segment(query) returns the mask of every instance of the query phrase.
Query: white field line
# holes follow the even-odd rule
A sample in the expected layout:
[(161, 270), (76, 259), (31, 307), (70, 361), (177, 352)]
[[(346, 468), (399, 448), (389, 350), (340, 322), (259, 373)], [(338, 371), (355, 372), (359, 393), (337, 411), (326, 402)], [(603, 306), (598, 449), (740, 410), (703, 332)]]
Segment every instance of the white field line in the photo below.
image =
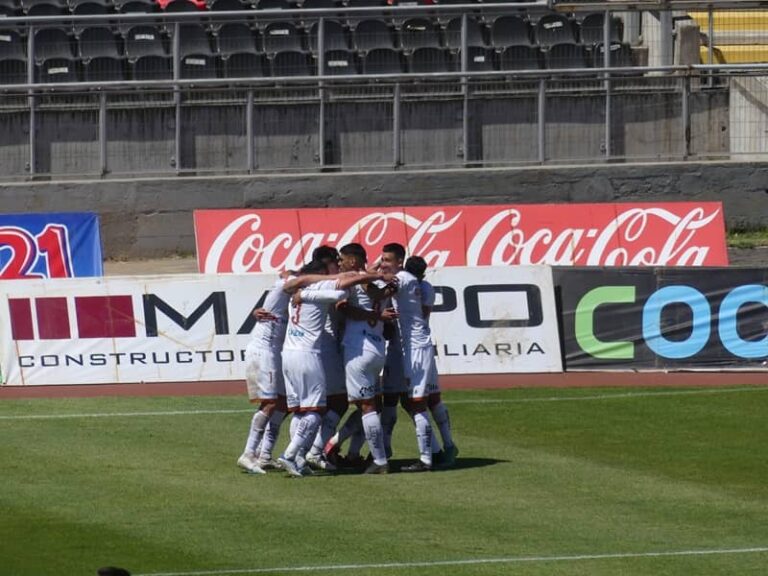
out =
[(586, 554), (580, 555), (531, 556), (435, 561), (328, 565), (302, 566), (290, 566), (263, 568), (155, 573), (138, 574), (135, 576), (218, 576), (281, 573), (304, 572), (402, 569), (500, 564), (567, 562), (592, 561), (622, 559), (681, 557), (768, 553), (768, 547), (755, 547), (751, 548), (723, 549), (713, 549), (627, 553)]
[[(453, 399), (448, 401), (448, 405), (461, 404), (507, 404), (530, 403), (563, 402), (595, 401), (636, 398), (723, 394), (747, 392), (768, 391), (768, 387), (751, 386), (735, 388), (713, 388), (690, 390), (678, 390), (674, 391), (614, 393), (586, 396), (557, 396), (503, 399), (482, 398), (470, 399)], [(251, 413), (255, 410), (251, 409), (224, 409), (120, 412), (93, 413), (53, 414), (8, 415), (0, 415), (0, 421), (50, 420), (59, 419), (136, 417), (181, 416)]]

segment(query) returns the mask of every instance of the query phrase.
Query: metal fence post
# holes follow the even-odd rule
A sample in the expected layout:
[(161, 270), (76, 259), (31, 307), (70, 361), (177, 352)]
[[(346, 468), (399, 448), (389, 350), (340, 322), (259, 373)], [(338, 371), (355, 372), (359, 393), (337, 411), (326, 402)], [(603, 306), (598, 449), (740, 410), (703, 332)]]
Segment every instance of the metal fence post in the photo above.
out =
[[(29, 121), (28, 125), (29, 135), (29, 154), (28, 158), (29, 166), (28, 171), (30, 176), (34, 176), (36, 172), (36, 98), (34, 90), (29, 90), (28, 95)], [(28, 28), (27, 47), (27, 53), (28, 57), (27, 66), (27, 82), (31, 84), (35, 83), (35, 47), (34, 43), (35, 27), (31, 26)]]
[(537, 133), (538, 149), (538, 162), (543, 165), (546, 161), (546, 141), (545, 137), (546, 115), (546, 79), (543, 78), (539, 80), (538, 95)]
[[(469, 113), (470, 109), (469, 100), (469, 84), (466, 75), (463, 75), (461, 79), (463, 100), (462, 123), (462, 154), (465, 165), (470, 161), (469, 142)], [(461, 72), (466, 73), (468, 66), (467, 41), (467, 27), (468, 21), (466, 11), (461, 18)]]
[(690, 110), (690, 104), (689, 100), (690, 94), (690, 76), (686, 75), (681, 78), (682, 87), (681, 90), (681, 108), (683, 139), (683, 159), (689, 159), (691, 152), (691, 133)]
[(247, 93), (246, 110), (246, 137), (247, 141), (246, 145), (247, 161), (247, 172), (252, 174), (255, 169), (254, 146), (254, 115), (253, 111), (254, 105), (254, 96), (253, 89), (249, 89)]
[[(319, 107), (318, 130), (318, 137), (319, 141), (318, 148), (318, 160), (321, 167), (325, 167), (327, 162), (326, 153), (326, 108), (324, 83), (320, 80), (318, 84)], [(318, 57), (317, 61), (318, 69), (318, 75), (322, 76), (325, 71), (325, 56), (324, 52), (325, 38), (325, 18), (320, 17), (318, 23), (318, 36), (317, 43)]]
[[(181, 171), (181, 167), (182, 163), (181, 158), (181, 140), (182, 136), (181, 131), (181, 122), (182, 118), (181, 107), (181, 93), (178, 84), (175, 84), (173, 90), (174, 96), (175, 118), (174, 151), (174, 159), (175, 169), (177, 176)], [(178, 81), (180, 77), (180, 23), (175, 21), (172, 47), (173, 69), (173, 77), (174, 81)]]
[(107, 96), (105, 92), (101, 92), (99, 95), (99, 144), (100, 172), (101, 176), (107, 175), (108, 170), (107, 136)]
[(402, 165), (401, 150), (401, 89), (400, 84), (398, 81), (395, 85), (393, 99), (393, 165), (395, 169)]
[[(605, 158), (609, 160), (612, 154), (611, 135), (611, 92), (612, 88), (611, 83), (610, 72), (606, 71), (604, 74), (605, 102), (605, 133), (604, 137), (605, 143), (604, 147), (605, 151)], [(607, 10), (604, 14), (603, 43), (603, 64), (604, 68), (609, 69), (611, 65), (610, 59), (611, 37), (611, 12)]]

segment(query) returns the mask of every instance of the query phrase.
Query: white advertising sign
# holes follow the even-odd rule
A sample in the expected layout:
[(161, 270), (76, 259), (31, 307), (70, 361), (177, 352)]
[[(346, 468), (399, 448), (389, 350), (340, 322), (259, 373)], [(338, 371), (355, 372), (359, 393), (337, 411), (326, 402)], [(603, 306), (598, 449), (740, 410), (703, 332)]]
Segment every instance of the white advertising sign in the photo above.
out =
[[(244, 351), (255, 323), (250, 312), (260, 304), (276, 278), (271, 274), (191, 275), (7, 281), (0, 289), (0, 369), (6, 385), (32, 385), (237, 380), (244, 377)], [(440, 373), (448, 374), (524, 372), (553, 372), (562, 371), (551, 269), (547, 267), (447, 268), (430, 272), (427, 279), (435, 285), (438, 294), (431, 320)]]

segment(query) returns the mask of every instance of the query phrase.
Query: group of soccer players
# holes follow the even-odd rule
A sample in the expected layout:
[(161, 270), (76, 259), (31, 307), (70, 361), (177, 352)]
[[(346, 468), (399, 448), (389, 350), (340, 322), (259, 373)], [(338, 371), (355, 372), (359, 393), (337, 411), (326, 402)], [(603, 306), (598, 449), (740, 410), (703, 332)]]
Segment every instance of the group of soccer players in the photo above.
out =
[[(353, 242), (339, 249), (323, 245), (313, 252), (312, 261), (296, 272), (283, 272), (255, 314), (258, 322), (246, 351), (246, 379), (250, 401), (260, 405), (253, 417), (244, 451), (236, 463), (246, 471), (258, 474), (270, 468), (281, 468), (294, 477), (310, 475), (312, 468), (333, 471), (340, 465), (361, 463), (360, 450), (366, 442), (370, 453), (363, 469), (366, 474), (388, 474), (392, 434), (397, 418), (398, 406), (401, 402), (415, 425), (419, 459), (401, 471), (424, 472), (438, 465), (446, 467), (454, 465), (458, 450), (453, 441), (448, 411), (441, 400), (428, 316), (434, 303), (434, 289), (423, 279), (427, 264), (419, 256), (405, 260), (405, 248), (396, 242), (385, 245), (377, 265), (367, 270), (367, 253), (361, 245)], [(286, 413), (291, 412), (289, 445), (275, 461), (272, 454)], [(350, 438), (349, 452), (345, 458), (339, 455), (340, 445)], [(336, 431), (350, 404), (357, 408)], [(442, 449), (433, 431), (430, 413), (441, 435)]]

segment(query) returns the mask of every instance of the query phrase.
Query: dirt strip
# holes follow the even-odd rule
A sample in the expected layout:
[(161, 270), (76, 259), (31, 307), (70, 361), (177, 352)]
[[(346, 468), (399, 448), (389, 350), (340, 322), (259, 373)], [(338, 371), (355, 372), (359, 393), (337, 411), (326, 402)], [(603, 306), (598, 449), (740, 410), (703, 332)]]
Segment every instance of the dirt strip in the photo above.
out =
[[(575, 372), (560, 374), (512, 374), (441, 376), (440, 382), (443, 389), (476, 389), (550, 387), (556, 388), (575, 387), (686, 387), (744, 385), (768, 386), (768, 371), (760, 372)], [(144, 383), (104, 385), (105, 384), (42, 386), (0, 386), (0, 399), (25, 398), (65, 398), (111, 396), (166, 396), (246, 394), (244, 381), (207, 381), (202, 382)]]

